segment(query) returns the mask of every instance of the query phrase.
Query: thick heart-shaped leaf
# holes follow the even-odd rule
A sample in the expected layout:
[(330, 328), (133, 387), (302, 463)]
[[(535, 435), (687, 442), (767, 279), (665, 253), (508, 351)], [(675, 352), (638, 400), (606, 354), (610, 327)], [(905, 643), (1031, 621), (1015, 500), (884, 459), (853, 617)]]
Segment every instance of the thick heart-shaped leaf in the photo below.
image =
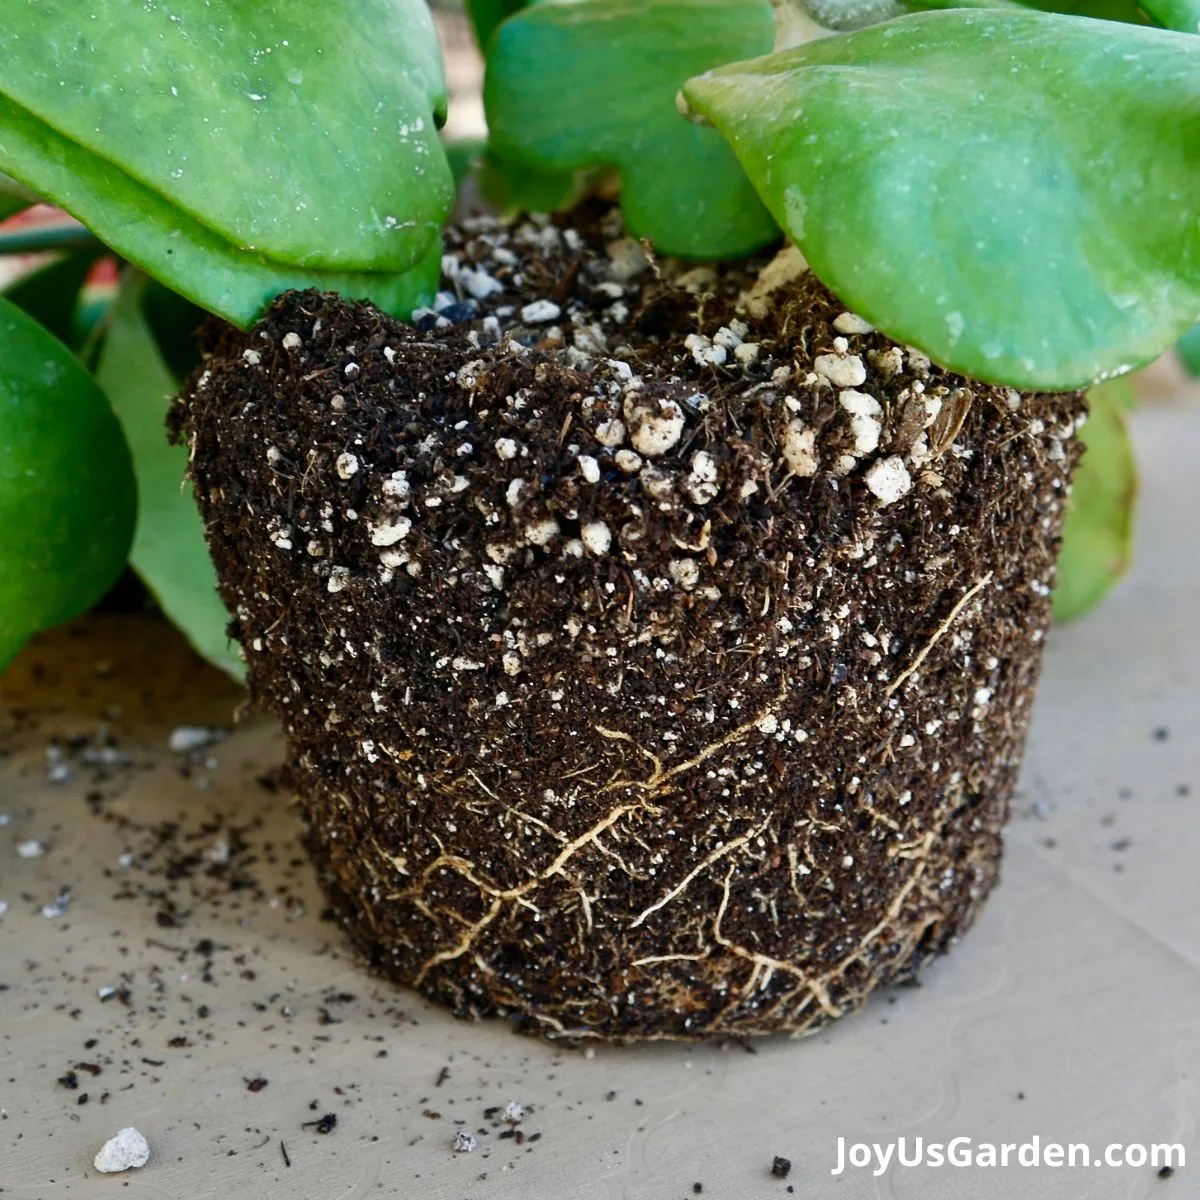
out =
[(0, 29), (0, 94), (66, 139), (119, 170), (234, 245), (298, 267), (340, 271), (406, 271), (428, 253), (452, 204), (452, 189), (436, 133), (435, 116), (444, 114), (445, 96), (437, 38), (425, 0), (327, 0), (299, 8), (283, 0), (175, 0), (166, 4), (100, 0), (9, 0)]
[(253, 322), (271, 298), (286, 288), (314, 286), (365, 296), (402, 315), (429, 297), (431, 263), (438, 257), (439, 230), (453, 203), (453, 184), (434, 127), (446, 104), (436, 37), (425, 0), (330, 0), (298, 11), (281, 0), (178, 0), (169, 6), (97, 0), (84, 10), (70, 0), (13, 0), (0, 27), (0, 169), (70, 211), (123, 255), (211, 310), (243, 325)]
[(103, 596), (122, 570), (134, 528), (136, 493), (130, 457), (121, 428), (101, 390), (66, 347), (10, 302), (0, 298), (0, 667), (32, 634), (80, 614)]
[(129, 271), (110, 315), (110, 330), (96, 375), (104, 388), (125, 431), (133, 459), (139, 499), (138, 520), (129, 559), (168, 617), (183, 631), (197, 651), (215, 665), (239, 680), (244, 677), (244, 664), (225, 632), (230, 618), (217, 592), (216, 574), (207, 550), (203, 527), (188, 484), (182, 486), (187, 464), (187, 448), (168, 444), (164, 421), (171, 397), (180, 389), (152, 337), (142, 306), (147, 280), (139, 272)]
[(346, 273), (302, 268), (238, 248), (108, 163), (59, 135), (0, 97), (0, 160), (48, 198), (81, 219), (107, 245), (200, 306), (245, 329), (254, 323), (281, 291), (314, 287), (370, 300), (392, 315), (407, 317), (415, 307), (429, 302), (435, 293), (440, 270), (441, 245), (438, 241), (415, 269), (404, 273), (376, 272)]
[(1086, 450), (1074, 479), (1058, 567), (1058, 579), (1053, 599), (1055, 619), (1062, 621), (1074, 620), (1098, 604), (1128, 567), (1131, 556), (1137, 485), (1137, 470), (1126, 422), (1126, 413), (1134, 404), (1133, 388), (1126, 380), (1113, 380), (1089, 391), (1090, 417), (1079, 434)]
[(734, 257), (751, 252), (777, 237), (777, 228), (717, 132), (680, 120), (674, 103), (677, 90), (688, 77), (718, 64), (768, 51), (775, 41), (771, 0), (554, 0), (523, 9), (498, 28), (490, 43), (484, 96), (493, 148), (501, 158), (552, 172), (599, 166), (615, 166), (622, 176), (622, 205), (631, 232), (650, 238), (661, 252), (689, 257)]
[(1190, 374), (1194, 376), (1200, 376), (1200, 323), (1185, 334), (1178, 344), (1177, 348), (1183, 364)]
[(1074, 389), (1156, 358), (1200, 316), (1200, 38), (1155, 29), (1032, 12), (964, 10), (919, 14), (711, 73), (685, 85), (686, 99), (726, 135), (775, 216), (794, 237), (818, 276), (856, 311), (898, 340), (914, 344), (954, 371), (1028, 389)]

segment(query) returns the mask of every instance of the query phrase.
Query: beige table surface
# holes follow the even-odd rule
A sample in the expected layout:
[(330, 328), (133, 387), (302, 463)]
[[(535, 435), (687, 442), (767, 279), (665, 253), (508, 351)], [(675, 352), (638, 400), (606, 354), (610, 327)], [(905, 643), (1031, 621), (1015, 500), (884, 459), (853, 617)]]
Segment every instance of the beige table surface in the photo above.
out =
[[(99, 619), (40, 641), (0, 681), (0, 944), (0, 1191), (3, 1200), (413, 1197), (434, 1200), (685, 1200), (699, 1182), (705, 1197), (887, 1197), (891, 1198), (1200, 1197), (1200, 633), (1200, 406), (1173, 399), (1171, 380), (1134, 420), (1141, 458), (1155, 468), (1144, 489), (1138, 565), (1100, 612), (1053, 635), (1002, 884), (974, 931), (916, 987), (881, 996), (862, 1013), (808, 1040), (634, 1049), (556, 1047), (517, 1036), (501, 1023), (462, 1024), (362, 971), (322, 909), (298, 842), (299, 822), (268, 774), (282, 757), (276, 728), (256, 717), (208, 752), (171, 754), (166, 739), (177, 725), (228, 726), (238, 694), (189, 656), (169, 631), (149, 619)], [(901, 1135), (997, 1142), (1183, 1142), (1193, 1163), (1164, 1180), (1152, 1169), (894, 1169), (880, 1178), (855, 1170), (834, 1179), (837, 1139), (884, 1143)], [(134, 1124), (153, 1146), (148, 1167), (120, 1177), (97, 1175), (90, 1161), (103, 1140)], [(46, 747), (58, 738), (71, 778), (49, 782)], [(526, 1108), (518, 1140), (493, 1110), (513, 1100)], [(473, 1154), (451, 1150), (456, 1129), (477, 1132)], [(793, 1160), (786, 1183), (769, 1174), (775, 1154)], [(303, 1126), (329, 1112), (338, 1123), (327, 1135)], [(66, 887), (70, 906), (59, 916), (42, 915)]]

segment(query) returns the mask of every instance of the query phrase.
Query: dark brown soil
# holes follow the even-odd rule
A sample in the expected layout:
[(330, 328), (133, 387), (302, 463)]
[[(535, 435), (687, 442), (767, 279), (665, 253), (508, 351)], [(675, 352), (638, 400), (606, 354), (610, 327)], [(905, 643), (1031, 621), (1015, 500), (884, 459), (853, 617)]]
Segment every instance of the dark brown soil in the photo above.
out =
[(224, 332), (176, 411), (236, 634), (246, 647), (253, 698), (282, 717), (317, 865), (345, 926), (374, 965), (464, 1015), (503, 1013), (549, 1035), (626, 1039), (805, 1030), (856, 1008), (875, 986), (908, 978), (970, 923), (994, 881), (1040, 657), (1081, 396), (1020, 396), (948, 375), (855, 322), (810, 275), (791, 280), (735, 324), (749, 269), (651, 265), (604, 220), (587, 233), (477, 221), (452, 233), (442, 317), (422, 313), (415, 329), (331, 296), (289, 294), (249, 336)]

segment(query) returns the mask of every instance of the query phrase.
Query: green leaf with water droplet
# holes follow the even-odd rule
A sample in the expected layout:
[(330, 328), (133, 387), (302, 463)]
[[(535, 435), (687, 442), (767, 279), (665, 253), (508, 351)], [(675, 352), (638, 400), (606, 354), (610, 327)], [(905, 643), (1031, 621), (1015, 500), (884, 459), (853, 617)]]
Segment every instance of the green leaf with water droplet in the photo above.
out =
[(230, 618), (218, 593), (216, 573), (208, 553), (203, 526), (192, 496), (192, 484), (183, 484), (187, 461), (186, 447), (169, 444), (164, 423), (171, 398), (179, 389), (179, 382), (168, 367), (151, 332), (143, 307), (148, 281), (139, 271), (128, 271), (110, 315), (109, 333), (96, 374), (122, 424), (131, 450), (139, 497), (138, 521), (129, 560), (165, 612), (203, 657), (238, 680), (244, 678), (244, 664), (225, 631)]
[(430, 264), (438, 255), (439, 230), (453, 203), (453, 184), (434, 128), (446, 105), (439, 50), (425, 0), (330, 0), (298, 10), (277, 0), (233, 0), (217, 6), (202, 0), (178, 0), (170, 6), (97, 0), (84, 11), (68, 0), (14, 0), (0, 27), (0, 168), (74, 214), (120, 253), (209, 309), (245, 326), (254, 320), (273, 296), (288, 288), (314, 286), (372, 298), (392, 312), (406, 312), (430, 294)]
[(102, 391), (65, 346), (9, 301), (0, 298), (0, 666), (4, 665), (31, 635), (79, 615), (102, 597), (123, 569), (134, 528), (136, 493), (130, 457), (121, 428)]
[(650, 238), (662, 253), (701, 258), (737, 257), (773, 241), (779, 232), (725, 143), (715, 131), (681, 120), (676, 107), (676, 91), (688, 77), (713, 66), (770, 50), (776, 29), (770, 0), (549, 0), (521, 10), (497, 29), (489, 45), (485, 95), (492, 149), (504, 160), (556, 173), (594, 167), (615, 166), (622, 179), (621, 203), (632, 234)]
[(798, 243), (816, 273), (844, 302), (898, 341), (917, 345), (945, 366), (977, 378), (1029, 389), (1057, 390), (1084, 386), (1157, 358), (1200, 316), (1200, 38), (1144, 27), (1008, 9), (918, 14), (711, 72), (684, 85), (687, 100), (726, 135), (773, 213)]
[(1053, 598), (1055, 619), (1062, 621), (1074, 620), (1098, 604), (1127, 569), (1131, 559), (1138, 477), (1132, 444), (1128, 432), (1126, 414), (1136, 402), (1132, 387), (1126, 380), (1115, 380), (1089, 390), (1090, 415), (1079, 436), (1086, 450), (1075, 473), (1058, 566), (1057, 583)]

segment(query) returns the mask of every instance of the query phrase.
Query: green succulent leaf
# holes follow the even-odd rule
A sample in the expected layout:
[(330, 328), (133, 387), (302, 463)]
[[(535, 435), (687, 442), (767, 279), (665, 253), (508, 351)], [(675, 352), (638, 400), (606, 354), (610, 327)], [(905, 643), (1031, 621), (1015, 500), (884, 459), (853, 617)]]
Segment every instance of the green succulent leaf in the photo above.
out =
[(443, 148), (457, 188), (461, 188), (465, 179), (477, 170), (481, 159), (486, 150), (486, 140), (479, 137), (443, 143)]
[(906, 12), (955, 9), (1032, 9), (1137, 24), (1147, 24), (1147, 18), (1136, 0), (1030, 0), (1024, 3), (1019, 0), (901, 0), (806, 0), (805, 6), (816, 21), (826, 28), (844, 31), (857, 29), (899, 16)]
[(1200, 323), (1185, 334), (1178, 344), (1178, 352), (1185, 368), (1192, 376), (1200, 376)]
[(82, 288), (90, 271), (101, 251), (99, 246), (60, 257), (21, 277), (2, 291), (7, 299), (40, 323), (54, 336), (74, 349), (78, 348), (76, 317)]
[(0, 168), (74, 214), (117, 251), (208, 309), (242, 325), (250, 325), (273, 296), (290, 287), (316, 286), (372, 298), (390, 311), (404, 313), (428, 297), (440, 228), (453, 202), (453, 184), (434, 126), (446, 103), (436, 40), (425, 0), (332, 0), (305, 8), (302, 21), (283, 0), (234, 0), (216, 7), (205, 0), (179, 0), (170, 6), (98, 0), (84, 11), (67, 0), (16, 0), (0, 26), (0, 52), (7, 66), (0, 80)]
[(1200, 33), (1200, 0), (1143, 0), (1142, 6), (1154, 21), (1162, 27), (1184, 33), (1195, 34)]
[(945, 366), (978, 378), (1032, 390), (1082, 387), (1149, 361), (1168, 348), (1200, 315), (1200, 39), (1156, 29), (1033, 12), (960, 10), (919, 14), (709, 73), (685, 84), (685, 98), (726, 135), (773, 213), (800, 246), (818, 276), (851, 307), (896, 339), (919, 347)]
[(208, 553), (203, 527), (191, 493), (191, 484), (183, 484), (187, 461), (186, 447), (169, 445), (164, 424), (171, 397), (179, 390), (179, 382), (168, 367), (151, 332), (143, 306), (149, 281), (140, 272), (128, 271), (110, 315), (108, 338), (96, 373), (124, 429), (131, 450), (139, 500), (138, 519), (129, 560), (165, 612), (203, 657), (238, 680), (244, 678), (244, 665), (225, 632), (230, 618), (217, 592), (216, 573)]
[(9, 301), (0, 298), (0, 667), (34, 634), (78, 615), (102, 597), (123, 569), (133, 531), (136, 511), (136, 491), (130, 457), (121, 429), (102, 391), (65, 346)]
[(717, 132), (679, 119), (675, 99), (679, 87), (688, 77), (717, 65), (768, 51), (775, 41), (771, 0), (551, 0), (524, 9), (500, 26), (490, 42), (484, 95), (493, 152), (504, 160), (550, 172), (571, 172), (590, 167), (614, 166), (622, 177), (622, 205), (631, 233), (650, 238), (662, 253), (700, 258), (735, 257), (752, 252), (777, 237), (777, 227)]
[(1090, 417), (1079, 434), (1086, 450), (1075, 475), (1058, 566), (1058, 580), (1053, 599), (1055, 618), (1060, 621), (1074, 620), (1098, 604), (1127, 569), (1131, 559), (1138, 477), (1126, 416), (1135, 399), (1132, 387), (1126, 380), (1113, 380), (1089, 391)]
[(546, 170), (514, 164), (488, 151), (478, 161), (479, 188), (484, 199), (503, 216), (512, 216), (525, 212), (548, 213), (570, 211), (585, 197), (603, 170), (570, 172)]
[(466, 8), (472, 23), (478, 45), (485, 51), (496, 28), (507, 18), (526, 6), (526, 0), (467, 0)]

